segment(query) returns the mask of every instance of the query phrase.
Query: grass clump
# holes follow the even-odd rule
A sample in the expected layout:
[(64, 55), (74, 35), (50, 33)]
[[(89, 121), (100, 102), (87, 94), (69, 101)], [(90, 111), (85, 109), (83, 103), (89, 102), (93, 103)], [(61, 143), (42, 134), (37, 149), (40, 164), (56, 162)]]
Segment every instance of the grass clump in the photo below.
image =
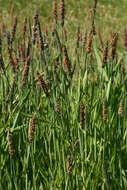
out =
[[(127, 107), (126, 103), (127, 73), (126, 61), (127, 57), (126, 41), (127, 37), (126, 31), (123, 27), (123, 35), (115, 31), (107, 35), (97, 27), (97, 16), (99, 8), (102, 2), (92, 1), (90, 5), (89, 15), (89, 23), (83, 26), (79, 22), (76, 26), (77, 30), (73, 31), (73, 27), (69, 26), (70, 22), (68, 18), (72, 13), (67, 11), (70, 4), (62, 0), (53, 2), (53, 10), (49, 16), (51, 22), (46, 29), (41, 21), (42, 15), (37, 11), (31, 16), (24, 15), (21, 20), (20, 16), (15, 16), (15, 11), (11, 11), (11, 16), (12, 24), (5, 18), (1, 21), (0, 44), (0, 111), (1, 115), (0, 126), (0, 189), (25, 189), (29, 190), (34, 189), (90, 189), (127, 189), (127, 183), (126, 177), (127, 173), (126, 159), (127, 155), (127, 132), (126, 121)], [(17, 6), (23, 3), (18, 1)]]

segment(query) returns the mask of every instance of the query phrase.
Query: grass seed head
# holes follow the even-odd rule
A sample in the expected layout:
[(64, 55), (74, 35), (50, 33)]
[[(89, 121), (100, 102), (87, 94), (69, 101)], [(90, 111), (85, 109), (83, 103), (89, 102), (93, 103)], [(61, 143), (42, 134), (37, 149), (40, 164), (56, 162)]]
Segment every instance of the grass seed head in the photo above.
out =
[(24, 47), (19, 41), (18, 43), (18, 49), (20, 62), (24, 65), (25, 63), (25, 54)]
[(107, 41), (104, 46), (103, 50), (102, 61), (102, 66), (104, 69), (105, 64), (107, 63), (108, 53), (108, 41)]
[(57, 72), (60, 65), (60, 63), (58, 59), (55, 63), (54, 68), (54, 74), (56, 75)]
[(67, 41), (67, 32), (65, 28), (64, 27), (63, 32), (65, 41)]
[(80, 36), (80, 27), (79, 25), (77, 30), (76, 37), (76, 48), (79, 48)]
[(56, 97), (56, 114), (57, 112), (59, 116), (61, 113), (60, 105), (59, 98), (60, 97)]
[(23, 40), (24, 39), (25, 39), (26, 32), (27, 26), (27, 19), (25, 18), (23, 22), (22, 29)]
[(86, 48), (86, 52), (89, 53), (91, 52), (92, 43), (92, 39), (93, 37), (91, 33), (90, 33), (88, 38), (87, 41)]
[(2, 53), (2, 38), (0, 34), (0, 56)]
[(53, 21), (52, 26), (52, 37), (54, 37), (55, 31), (55, 23)]
[(115, 57), (116, 53), (116, 47), (118, 38), (118, 34), (116, 33), (114, 33), (111, 41), (111, 60), (113, 61)]
[(15, 34), (16, 33), (17, 21), (17, 17), (15, 17), (14, 20), (11, 33), (11, 44), (14, 40)]
[(19, 66), (18, 62), (18, 58), (16, 54), (16, 53), (15, 51), (14, 58), (15, 70), (17, 72), (18, 72)]
[(92, 23), (92, 27), (91, 31), (93, 35), (96, 35), (96, 31), (94, 22)]
[(127, 49), (127, 30), (125, 28), (124, 33), (124, 48)]
[(66, 170), (68, 174), (71, 172), (71, 157), (69, 155), (66, 160)]
[(84, 33), (82, 43), (83, 47), (85, 48), (87, 40), (87, 28), (86, 31)]
[(54, 20), (56, 25), (57, 23), (57, 15), (58, 17), (57, 12), (57, 0), (54, 0), (53, 5), (53, 12), (52, 10), (53, 22)]
[(94, 0), (93, 3), (93, 12), (95, 16), (97, 4), (98, 0)]
[(44, 50), (44, 40), (42, 35), (40, 22), (38, 20), (38, 26), (39, 36), (40, 44), (40, 48), (43, 53)]
[(107, 114), (106, 107), (106, 103), (104, 99), (102, 107), (102, 111), (103, 121), (105, 122), (107, 119)]
[(49, 96), (48, 90), (45, 82), (43, 79), (44, 78), (40, 75), (39, 71), (36, 71), (37, 80), (41, 88), (43, 88), (44, 92), (47, 97)]
[(62, 28), (64, 25), (64, 21), (65, 7), (64, 0), (61, 0), (60, 7), (60, 21)]
[(103, 40), (102, 41), (102, 36), (101, 31), (99, 26), (98, 31), (98, 35), (102, 49), (104, 47)]
[(123, 101), (121, 101), (120, 104), (118, 111), (118, 114), (121, 118), (123, 115)]
[(71, 78), (71, 72), (70, 59), (69, 61), (67, 50), (65, 45), (63, 48), (63, 59), (66, 71), (66, 72)]
[(73, 149), (74, 154), (75, 153), (79, 146), (79, 141), (80, 143), (79, 139), (77, 139), (74, 144)]
[(12, 67), (13, 72), (15, 73), (16, 71), (14, 60), (12, 56), (11, 50), (8, 46), (7, 48), (8, 54), (10, 64)]
[(2, 23), (1, 26), (1, 32), (3, 36), (6, 36), (6, 29), (4, 23)]
[(31, 122), (30, 126), (29, 139), (30, 143), (32, 143), (34, 139), (35, 127), (35, 116), (33, 116)]
[(9, 153), (12, 159), (14, 156), (14, 152), (13, 145), (11, 137), (10, 128), (8, 128), (8, 143), (9, 149)]
[(23, 71), (22, 78), (22, 88), (25, 88), (27, 81), (28, 77), (29, 67), (31, 57), (30, 56), (26, 58), (28, 59), (26, 59)]

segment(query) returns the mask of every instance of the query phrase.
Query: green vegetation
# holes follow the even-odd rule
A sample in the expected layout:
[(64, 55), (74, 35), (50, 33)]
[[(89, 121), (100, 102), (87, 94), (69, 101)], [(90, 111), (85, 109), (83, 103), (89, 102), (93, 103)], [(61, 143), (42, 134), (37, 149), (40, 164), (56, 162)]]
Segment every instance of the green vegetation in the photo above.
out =
[[(6, 1), (0, 2), (0, 18), (1, 22), (0, 33), (0, 139), (0, 190), (22, 189), (29, 190), (92, 190), (106, 189), (111, 190), (127, 190), (127, 166), (126, 162), (127, 154), (127, 103), (126, 99), (127, 93), (127, 43), (126, 16), (127, 1), (100, 1), (94, 0), (88, 1), (64, 1), (57, 1), (57, 6), (62, 8), (57, 12), (55, 7), (52, 15), (52, 5), (49, 0), (39, 1), (16, 1)], [(66, 11), (64, 16), (64, 5)]]

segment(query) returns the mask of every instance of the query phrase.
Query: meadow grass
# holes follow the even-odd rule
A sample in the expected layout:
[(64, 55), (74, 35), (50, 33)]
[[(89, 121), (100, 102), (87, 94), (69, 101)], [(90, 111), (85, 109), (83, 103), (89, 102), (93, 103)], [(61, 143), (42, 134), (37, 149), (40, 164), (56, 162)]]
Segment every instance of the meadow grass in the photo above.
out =
[[(36, 190), (40, 189), (49, 190), (81, 190), (118, 189), (120, 190), (127, 189), (127, 166), (126, 162), (127, 152), (127, 123), (126, 119), (127, 115), (126, 91), (127, 85), (127, 68), (126, 64), (127, 56), (127, 32), (125, 29), (125, 8), (127, 5), (126, 1), (122, 0), (124, 7), (120, 6), (119, 1), (106, 1), (98, 1), (96, 12), (93, 6), (93, 1), (57, 1), (57, 4), (60, 9), (57, 17), (57, 12), (54, 5), (53, 15), (52, 12), (53, 3), (46, 1), (13, 1), (14, 9), (11, 1), (6, 2), (0, 2), (2, 11), (0, 15), (1, 20), (0, 41), (0, 141), (0, 189), (17, 189)], [(100, 34), (98, 31), (98, 26), (100, 29)]]

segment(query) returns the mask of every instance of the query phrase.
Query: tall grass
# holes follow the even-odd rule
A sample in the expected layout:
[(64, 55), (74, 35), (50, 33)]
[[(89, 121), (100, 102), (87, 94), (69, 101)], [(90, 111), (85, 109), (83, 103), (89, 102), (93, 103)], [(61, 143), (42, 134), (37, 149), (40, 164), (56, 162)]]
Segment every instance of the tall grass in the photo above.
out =
[[(127, 188), (127, 167), (126, 163), (127, 151), (127, 128), (126, 123), (127, 107), (126, 103), (127, 73), (126, 61), (127, 57), (126, 46), (126, 30), (123, 29), (123, 36), (119, 36), (115, 31), (104, 40), (101, 34), (101, 30), (97, 31), (96, 24), (97, 1), (95, 1), (91, 10), (88, 28), (83, 31), (78, 24), (72, 44), (70, 41), (71, 32), (70, 27), (66, 25), (66, 16), (67, 18), (66, 5), (67, 1), (62, 0), (53, 4), (52, 22), (49, 26), (48, 30), (42, 30), (41, 21), (37, 11), (32, 18), (23, 18), (21, 23), (12, 13), (13, 25), (2, 25), (0, 39), (0, 115), (1, 113), (0, 125), (0, 189), (18, 189), (35, 190), (42, 189), (46, 190), (51, 189), (57, 190), (84, 189), (88, 190), (103, 189), (120, 189), (122, 190)], [(55, 28), (51, 28), (53, 22)], [(122, 39), (123, 45), (120, 44)], [(60, 6), (60, 10), (56, 9)]]

